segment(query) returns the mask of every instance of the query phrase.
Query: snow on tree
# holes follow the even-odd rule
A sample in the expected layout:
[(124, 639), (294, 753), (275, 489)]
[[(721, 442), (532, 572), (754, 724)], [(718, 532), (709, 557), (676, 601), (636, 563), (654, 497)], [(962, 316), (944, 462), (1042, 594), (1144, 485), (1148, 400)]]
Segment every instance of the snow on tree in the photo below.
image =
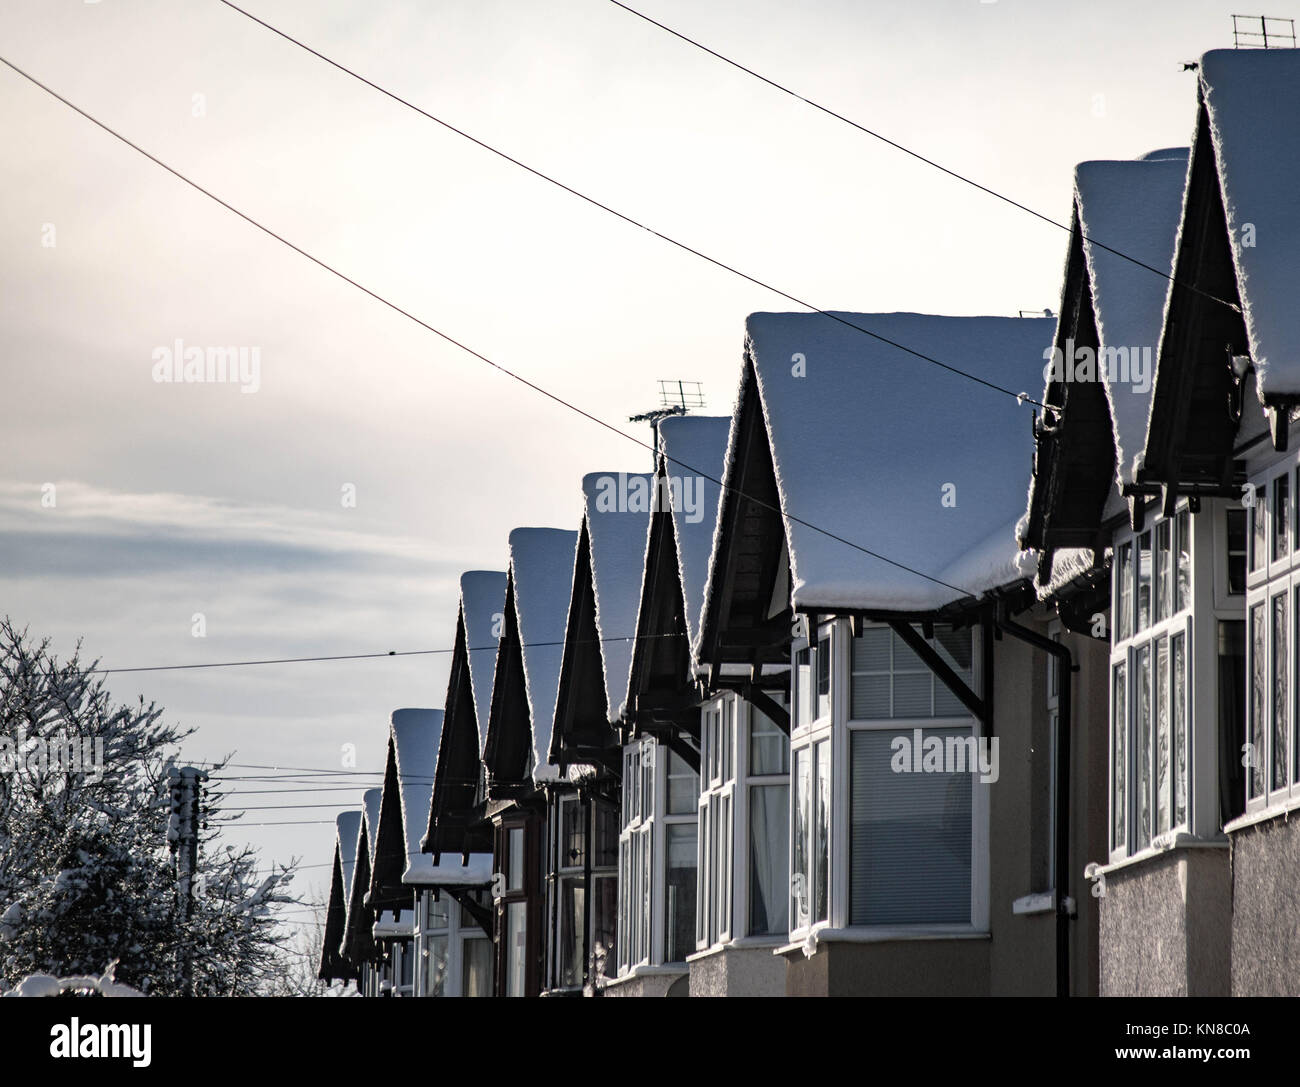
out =
[[(176, 891), (176, 858), (168, 843), (168, 775), (183, 740), (193, 733), (164, 722), (161, 709), (152, 703), (114, 704), (102, 677), (80, 663), (80, 648), (65, 662), (6, 620), (0, 620), (0, 993), (40, 974), (55, 981), (105, 977), (106, 966), (115, 962), (114, 982), (153, 995), (179, 995), (188, 989), (197, 995), (246, 995), (269, 990), (285, 968), (288, 934), (273, 909), (294, 900), (286, 892), (293, 865), (258, 875), (258, 854), (249, 847), (220, 846), (215, 832), (201, 831), (190, 906), (186, 911)], [(219, 812), (220, 796), (208, 791), (201, 817), (203, 827)]]

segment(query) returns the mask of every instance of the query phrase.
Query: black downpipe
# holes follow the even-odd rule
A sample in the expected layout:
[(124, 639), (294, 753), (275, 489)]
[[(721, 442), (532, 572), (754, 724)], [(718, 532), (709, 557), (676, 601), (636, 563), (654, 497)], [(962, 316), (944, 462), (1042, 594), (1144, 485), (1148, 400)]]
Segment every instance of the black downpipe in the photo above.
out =
[(1058, 726), (1055, 773), (1056, 783), (1054, 870), (1053, 874), (1056, 926), (1056, 994), (1058, 998), (1070, 996), (1069, 919), (1067, 896), (1069, 873), (1070, 810), (1071, 691), (1074, 666), (1071, 652), (1063, 642), (1056, 642), (1005, 617), (1000, 608), (998, 619), (999, 629), (1056, 657), (1059, 665)]

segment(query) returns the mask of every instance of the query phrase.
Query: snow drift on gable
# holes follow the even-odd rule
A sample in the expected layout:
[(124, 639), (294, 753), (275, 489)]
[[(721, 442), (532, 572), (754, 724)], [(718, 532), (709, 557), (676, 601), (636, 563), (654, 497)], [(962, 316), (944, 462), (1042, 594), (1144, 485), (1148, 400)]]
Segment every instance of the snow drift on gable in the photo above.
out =
[[(1110, 371), (1104, 386), (1111, 413), (1119, 483), (1131, 483), (1145, 443), (1157, 353), (1169, 280), (1153, 270), (1171, 272), (1187, 169), (1187, 149), (1167, 149), (1135, 161), (1097, 161), (1080, 163), (1075, 170), (1076, 199), (1101, 351)], [(1134, 259), (1129, 260), (1105, 249), (1106, 245)]]
[(491, 696), (498, 640), (503, 628), (500, 618), (503, 614), (506, 588), (505, 572), (471, 571), (463, 574), (460, 581), (462, 618), (464, 623), (474, 707), (479, 735), (480, 757), (485, 746), (490, 714)]
[(584, 517), (589, 539), (597, 634), (599, 638), (607, 705), (611, 719), (616, 719), (626, 699), (650, 521), (651, 504), (655, 496), (655, 477), (651, 474), (609, 472), (589, 474), (583, 477)]
[(679, 574), (682, 586), (684, 611), (689, 645), (695, 646), (699, 636), (721, 489), (713, 480), (722, 478), (731, 422), (730, 417), (700, 417), (682, 416), (663, 419), (659, 428), (659, 450), (668, 458), (667, 473), (671, 479), (680, 479), (684, 488), (688, 481), (694, 492), (695, 510), (687, 509), (685, 501), (673, 504), (673, 524)]
[(1300, 200), (1296, 199), (1300, 166), (1300, 51), (1288, 49), (1252, 50), (1219, 50), (1207, 51), (1198, 64), (1207, 109), (1239, 288), (1260, 397), (1300, 395), (1300, 307), (1296, 301), (1296, 285), (1300, 280)]
[[(930, 610), (994, 587), (1022, 563), (1014, 535), (1033, 454), (1029, 411), (1013, 397), (950, 373), (822, 314), (758, 313), (748, 317), (749, 355), (753, 359), (790, 552), (792, 591), (796, 608)], [(838, 317), (1015, 392), (1039, 388), (1054, 325), (1052, 319), (843, 313)], [(950, 568), (960, 571), (964, 580), (939, 585), (921, 574), (944, 581)], [(827, 535), (827, 531), (879, 554), (880, 559)], [(917, 573), (899, 568), (885, 559), (911, 566)]]
[(374, 859), (379, 819), (381, 810), (382, 788), (373, 788), (365, 791), (363, 795), (363, 806), (367, 844), (367, 858), (373, 872)]
[(406, 856), (402, 882), (407, 884), (438, 885), (488, 882), (491, 877), (491, 855), (472, 854), (469, 865), (461, 865), (459, 855), (445, 855), (436, 867), (431, 854), (421, 852), (421, 841), (428, 824), (432, 795), (432, 785), (444, 711), (428, 709), (401, 709), (392, 713), (390, 737), (397, 772)]
[(350, 895), (357, 856), (362, 814), (360, 809), (341, 813), (336, 817), (337, 839), (344, 893), (344, 906), (346, 910), (347, 900)]
[(569, 602), (572, 588), (578, 532), (545, 528), (519, 528), (510, 532), (509, 543), (516, 617), (520, 639), (527, 699), (532, 725), (533, 773), (535, 781), (557, 778), (559, 769), (547, 763), (556, 704)]

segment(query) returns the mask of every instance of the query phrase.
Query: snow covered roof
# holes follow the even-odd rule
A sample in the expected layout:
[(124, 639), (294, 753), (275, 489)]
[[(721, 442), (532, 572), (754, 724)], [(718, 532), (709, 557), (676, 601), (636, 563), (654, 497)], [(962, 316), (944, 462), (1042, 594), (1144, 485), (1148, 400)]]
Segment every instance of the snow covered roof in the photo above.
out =
[[(721, 480), (727, 451), (731, 419), (727, 417), (702, 417), (680, 416), (666, 418), (659, 424), (659, 451), (667, 459), (666, 468), (669, 478), (681, 480), (683, 500), (672, 503), (672, 514), (679, 573), (682, 587), (688, 640), (694, 646), (699, 635), (721, 491), (720, 485), (712, 480)], [(694, 488), (694, 495), (686, 495), (687, 482)]]
[[(1108, 379), (1103, 383), (1111, 413), (1119, 483), (1131, 483), (1145, 444), (1155, 365), (1169, 280), (1150, 269), (1171, 272), (1186, 177), (1188, 152), (1187, 148), (1156, 151), (1136, 161), (1092, 161), (1079, 164), (1075, 172), (1076, 208), (1079, 217), (1102, 358), (1110, 360)], [(1134, 259), (1128, 260), (1107, 250), (1107, 246)]]
[(460, 580), (462, 618), (464, 623), (475, 714), (479, 737), (480, 755), (484, 748), (490, 715), (491, 696), (498, 641), (502, 628), (500, 617), (503, 613), (506, 588), (506, 573), (494, 571), (471, 571), (463, 574)]
[(526, 692), (532, 728), (533, 776), (536, 781), (556, 778), (559, 769), (547, 763), (554, 717), (578, 535), (577, 531), (546, 528), (517, 528), (509, 534), (510, 565), (514, 591), (514, 605), (520, 641)]
[(337, 847), (340, 860), (344, 897), (344, 909), (347, 905), (346, 900), (350, 895), (357, 855), (362, 815), (360, 809), (341, 813), (336, 817), (337, 839)]
[(1260, 398), (1300, 396), (1300, 306), (1296, 305), (1295, 286), (1300, 280), (1300, 203), (1295, 196), (1300, 169), (1300, 51), (1290, 49), (1248, 50), (1221, 49), (1208, 52), (1199, 61), (1199, 73), (1214, 149), (1238, 285)]
[(363, 804), (364, 820), (367, 843), (367, 862), (373, 868), (374, 855), (381, 809), (382, 795), (382, 788), (373, 788), (365, 791), (363, 795)]
[(596, 622), (608, 710), (611, 718), (616, 720), (627, 693), (651, 511), (655, 498), (655, 478), (652, 473), (590, 473), (583, 477), (584, 519), (589, 538)]
[[(793, 602), (796, 608), (926, 611), (1033, 574), (1032, 564), (1018, 548), (1014, 532), (1024, 507), (1024, 488), (1033, 448), (1028, 410), (1012, 397), (943, 370), (820, 313), (756, 313), (747, 318), (747, 360), (751, 361), (771, 452), (789, 553)], [(1016, 392), (1041, 387), (1044, 348), (1050, 345), (1053, 322), (1046, 318), (952, 317), (907, 313), (873, 314), (840, 313), (837, 317)], [(826, 531), (948, 584), (940, 584), (830, 537)], [(736, 472), (736, 427), (732, 427), (724, 483)], [(715, 554), (710, 567), (710, 594), (718, 560)]]
[[(441, 710), (408, 708), (394, 711), (391, 716), (390, 733), (390, 748), (396, 773), (402, 823), (402, 839), (405, 845), (405, 863), (401, 878), (401, 883), (425, 885), (484, 883), (491, 879), (491, 856), (474, 854), (468, 866), (461, 864), (459, 856), (445, 856), (441, 863), (435, 866), (431, 854), (421, 852), (421, 841), (428, 824), (437, 754), (444, 714)], [(384, 789), (392, 786), (386, 773)]]

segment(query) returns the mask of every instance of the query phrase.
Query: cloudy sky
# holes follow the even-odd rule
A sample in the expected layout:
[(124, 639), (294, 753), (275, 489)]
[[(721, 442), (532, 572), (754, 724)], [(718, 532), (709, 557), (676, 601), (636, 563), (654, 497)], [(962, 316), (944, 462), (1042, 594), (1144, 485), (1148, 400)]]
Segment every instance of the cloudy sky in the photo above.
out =
[[(0, 412), (0, 610), (68, 653), (78, 639), (108, 668), (449, 647), (460, 571), (504, 566), (507, 531), (518, 525), (577, 526), (582, 473), (648, 467), (646, 453), (498, 374), (258, 232), (7, 69), (0, 67)], [(657, 378), (702, 380), (711, 412), (730, 411), (746, 313), (791, 305), (558, 191), (322, 63), (215, 0), (6, 0), (0, 7), (2, 56), (237, 207), (472, 348), (644, 439), (650, 432), (625, 418), (657, 405)], [(659, 229), (824, 308), (1000, 315), (1057, 305), (1065, 235), (735, 71), (603, 0), (245, 0), (252, 12), (472, 134)], [(1069, 216), (1073, 164), (1185, 143), (1194, 123), (1195, 81), (1181, 64), (1232, 39), (1222, 4), (944, 0), (922, 3), (642, 0), (645, 12), (885, 134), (1058, 219)], [(361, 769), (379, 769), (391, 709), (444, 704), (446, 656), (113, 675), (116, 696), (153, 698), (197, 733), (186, 754), (197, 761), (236, 751), (238, 763), (337, 768), (342, 744), (357, 744)], [(154, 382), (154, 351), (177, 342), (258, 349), (261, 387)], [(332, 828), (309, 824), (238, 831), (276, 860), (329, 861)], [(332, 818), (332, 808), (249, 812), (248, 822)], [(350, 803), (352, 793), (271, 797), (262, 803)], [(303, 893), (326, 882), (320, 866), (300, 877)]]

